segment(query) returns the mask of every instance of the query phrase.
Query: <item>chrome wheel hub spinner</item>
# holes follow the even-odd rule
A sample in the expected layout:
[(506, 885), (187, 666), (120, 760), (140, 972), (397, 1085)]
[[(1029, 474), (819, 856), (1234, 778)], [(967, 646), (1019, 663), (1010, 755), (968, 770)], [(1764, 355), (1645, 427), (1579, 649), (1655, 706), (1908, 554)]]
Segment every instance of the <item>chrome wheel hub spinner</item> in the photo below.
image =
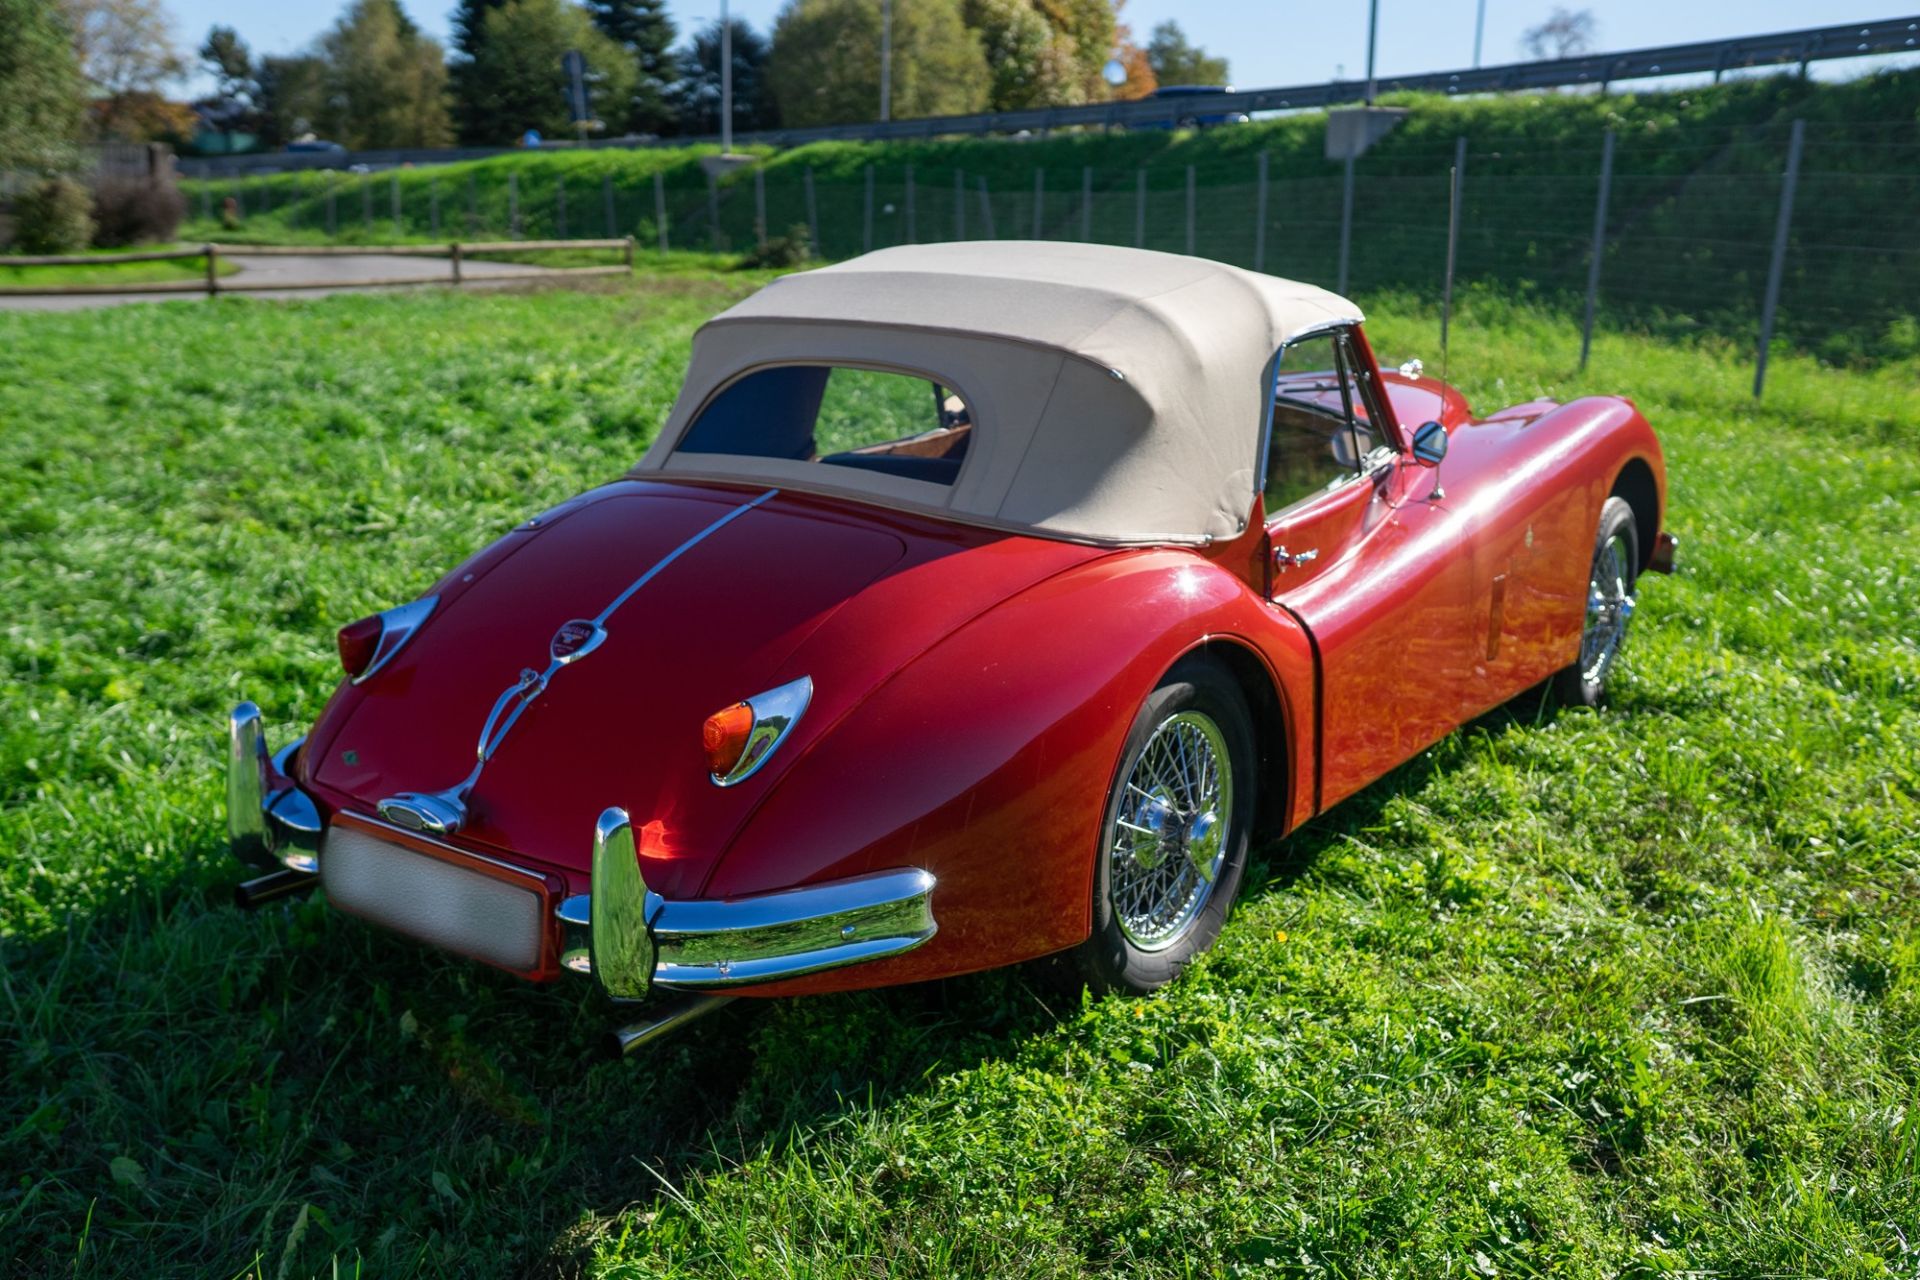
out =
[(1606, 679), (1622, 646), (1636, 603), (1628, 585), (1629, 559), (1625, 538), (1616, 533), (1596, 553), (1591, 571), (1580, 662), (1582, 680), (1589, 685), (1598, 685)]

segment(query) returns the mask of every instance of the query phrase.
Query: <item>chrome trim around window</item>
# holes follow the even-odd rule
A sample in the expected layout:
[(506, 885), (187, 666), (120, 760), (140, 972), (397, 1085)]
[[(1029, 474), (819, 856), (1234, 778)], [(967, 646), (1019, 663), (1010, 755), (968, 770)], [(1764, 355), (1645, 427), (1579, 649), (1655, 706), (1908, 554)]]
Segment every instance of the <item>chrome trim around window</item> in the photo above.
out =
[(431, 615), (437, 605), (438, 597), (433, 595), (379, 613), (382, 628), (373, 657), (364, 671), (350, 680), (354, 686), (361, 685), (378, 673), (406, 644)]
[(793, 681), (745, 700), (753, 716), (753, 723), (746, 746), (734, 767), (726, 775), (710, 774), (710, 780), (719, 787), (731, 787), (753, 776), (767, 761), (797, 722), (810, 703), (814, 688), (810, 676), (803, 676)]
[(242, 702), (230, 713), (227, 767), (228, 832), (231, 851), (242, 862), (265, 871), (285, 869), (305, 874), (316, 873), (323, 823), (315, 802), (295, 785), (287, 771), (304, 738), (298, 738), (276, 753), (268, 754), (260, 709), (251, 702)]
[(627, 813), (615, 807), (602, 814), (595, 831), (592, 892), (563, 899), (554, 910), (565, 934), (562, 967), (589, 974), (615, 999), (639, 999), (652, 988), (707, 990), (777, 981), (903, 954), (929, 941), (938, 930), (930, 904), (936, 878), (922, 869), (898, 869), (794, 889), (730, 899), (666, 900), (644, 887)]

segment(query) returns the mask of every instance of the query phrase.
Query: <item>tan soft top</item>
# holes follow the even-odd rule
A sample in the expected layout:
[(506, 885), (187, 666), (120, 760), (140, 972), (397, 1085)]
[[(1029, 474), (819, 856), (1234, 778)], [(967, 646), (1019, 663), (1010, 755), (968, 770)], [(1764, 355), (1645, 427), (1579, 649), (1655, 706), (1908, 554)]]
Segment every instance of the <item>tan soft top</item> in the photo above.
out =
[[(1199, 543), (1239, 533), (1251, 510), (1271, 360), (1297, 333), (1362, 318), (1353, 303), (1315, 287), (1186, 256), (1098, 245), (985, 241), (891, 248), (823, 269), (783, 277), (712, 320), (698, 332), (682, 392), (664, 428), (633, 474), (758, 482), (845, 496), (977, 523), (1102, 543)], [(744, 373), (767, 365), (855, 364), (924, 375), (961, 393), (975, 425), (961, 472), (951, 486), (811, 462), (681, 451), (676, 446), (712, 395)]]

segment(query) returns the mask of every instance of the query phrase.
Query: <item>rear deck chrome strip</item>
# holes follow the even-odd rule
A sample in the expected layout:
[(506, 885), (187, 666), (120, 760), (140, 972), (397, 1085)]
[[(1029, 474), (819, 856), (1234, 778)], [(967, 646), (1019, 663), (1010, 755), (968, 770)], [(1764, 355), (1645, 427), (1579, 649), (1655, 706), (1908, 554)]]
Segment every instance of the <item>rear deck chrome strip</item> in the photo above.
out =
[(479, 735), (476, 765), (464, 781), (438, 792), (403, 792), (377, 802), (381, 818), (410, 831), (449, 834), (459, 831), (467, 818), (466, 801), (484, 770), (528, 706), (543, 692), (559, 670), (588, 655), (607, 639), (606, 624), (615, 612), (677, 559), (739, 517), (773, 499), (780, 491), (773, 488), (732, 509), (680, 544), (626, 587), (592, 619), (564, 621), (550, 645), (549, 662), (543, 671), (525, 668), (518, 679), (497, 697)]

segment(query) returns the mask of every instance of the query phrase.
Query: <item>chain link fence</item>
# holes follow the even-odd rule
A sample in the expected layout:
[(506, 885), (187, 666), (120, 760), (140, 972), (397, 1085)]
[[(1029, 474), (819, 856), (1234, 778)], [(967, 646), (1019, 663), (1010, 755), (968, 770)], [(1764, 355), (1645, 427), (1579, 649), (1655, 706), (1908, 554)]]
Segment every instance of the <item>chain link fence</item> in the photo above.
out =
[[(960, 239), (1033, 239), (1121, 244), (1204, 256), (1366, 297), (1391, 292), (1439, 298), (1447, 265), (1450, 175), (1460, 170), (1456, 289), (1489, 290), (1668, 338), (1716, 337), (1759, 350), (1762, 331), (1833, 362), (1858, 363), (1920, 356), (1920, 120), (1880, 122), (1781, 121), (1676, 143), (1634, 130), (1538, 149), (1476, 147), (1471, 137), (1353, 162), (1278, 165), (1263, 151), (1129, 167), (999, 164), (992, 174), (918, 163), (804, 163), (804, 152), (715, 176), (690, 163), (636, 174), (605, 166), (596, 174), (487, 164), (453, 172), (309, 173), (189, 184), (204, 219), (263, 220), (304, 238), (561, 239), (634, 235), (643, 251), (739, 253), (803, 227), (820, 257), (842, 259), (885, 246)], [(1799, 135), (1800, 159), (1789, 191), (1789, 159)]]

